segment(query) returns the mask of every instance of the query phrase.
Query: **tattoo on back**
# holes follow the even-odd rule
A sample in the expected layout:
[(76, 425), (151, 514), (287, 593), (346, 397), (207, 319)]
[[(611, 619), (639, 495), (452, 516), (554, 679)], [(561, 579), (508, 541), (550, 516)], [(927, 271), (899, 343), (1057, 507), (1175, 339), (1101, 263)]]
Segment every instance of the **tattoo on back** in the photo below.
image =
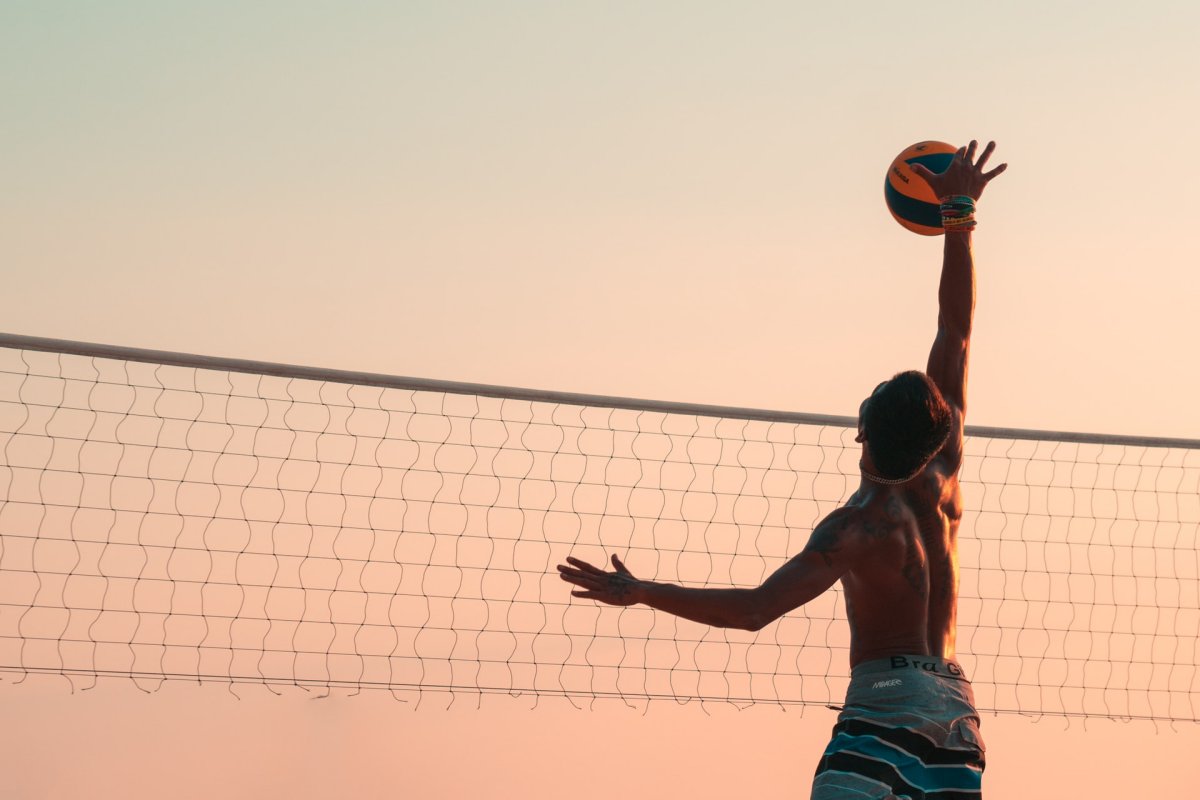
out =
[(927, 572), (924, 567), (921, 551), (915, 538), (910, 536), (907, 543), (904, 565), (902, 569), (902, 574), (911, 588), (923, 599), (927, 598), (928, 590)]
[(888, 534), (902, 519), (903, 505), (897, 497), (893, 496), (888, 499), (884, 509), (887, 521), (883, 524), (866, 516), (862, 521), (862, 528), (864, 532), (870, 539), (877, 540), (885, 538)]

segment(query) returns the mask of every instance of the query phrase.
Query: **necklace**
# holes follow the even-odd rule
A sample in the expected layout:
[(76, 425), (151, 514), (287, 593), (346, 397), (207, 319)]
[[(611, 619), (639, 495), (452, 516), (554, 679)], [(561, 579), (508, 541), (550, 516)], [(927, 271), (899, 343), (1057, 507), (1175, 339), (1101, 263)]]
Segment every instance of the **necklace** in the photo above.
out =
[(876, 483), (887, 485), (898, 485), (906, 483), (915, 478), (924, 469), (928, 462), (923, 463), (915, 472), (906, 477), (895, 479), (890, 479), (875, 475), (866, 469), (860, 459), (860, 469), (864, 477)]
[(894, 479), (885, 478), (874, 474), (866, 469), (861, 458), (859, 466), (863, 476), (872, 481), (884, 485), (898, 485), (906, 483), (917, 477), (941, 450), (949, 439), (950, 431), (946, 433), (932, 455), (927, 459), (914, 471), (906, 477)]

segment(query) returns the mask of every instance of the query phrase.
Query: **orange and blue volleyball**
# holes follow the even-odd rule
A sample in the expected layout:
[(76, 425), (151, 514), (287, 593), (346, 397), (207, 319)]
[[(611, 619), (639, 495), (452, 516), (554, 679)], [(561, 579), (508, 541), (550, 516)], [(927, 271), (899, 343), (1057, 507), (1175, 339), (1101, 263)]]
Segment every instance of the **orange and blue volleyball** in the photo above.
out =
[(887, 207), (896, 221), (909, 230), (919, 234), (932, 236), (943, 234), (939, 200), (927, 182), (912, 171), (911, 165), (919, 163), (934, 173), (944, 172), (949, 166), (958, 148), (947, 143), (935, 141), (923, 141), (908, 147), (895, 158), (889, 167), (884, 188)]

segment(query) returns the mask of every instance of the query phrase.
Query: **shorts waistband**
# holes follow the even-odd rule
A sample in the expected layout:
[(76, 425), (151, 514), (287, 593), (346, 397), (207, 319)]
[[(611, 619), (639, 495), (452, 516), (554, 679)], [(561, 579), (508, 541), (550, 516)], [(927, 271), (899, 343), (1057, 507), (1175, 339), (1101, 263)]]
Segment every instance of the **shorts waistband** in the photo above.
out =
[(895, 655), (888, 657), (867, 661), (854, 666), (851, 671), (851, 678), (860, 678), (865, 676), (885, 674), (896, 677), (904, 673), (910, 674), (915, 673), (940, 676), (954, 680), (969, 681), (963, 668), (955, 660), (925, 655)]

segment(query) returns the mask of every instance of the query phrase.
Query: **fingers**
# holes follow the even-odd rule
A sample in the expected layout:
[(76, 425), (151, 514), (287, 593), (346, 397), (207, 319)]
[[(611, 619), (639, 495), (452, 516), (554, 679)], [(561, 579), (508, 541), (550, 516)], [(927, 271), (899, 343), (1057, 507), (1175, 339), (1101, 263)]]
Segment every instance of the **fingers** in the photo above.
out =
[(969, 166), (973, 163), (978, 141), (972, 139), (966, 149), (964, 157)]
[[(570, 564), (579, 569), (575, 570), (571, 570), (561, 565), (558, 567), (560, 571), (585, 573), (597, 576), (604, 576), (608, 574), (603, 570), (583, 560), (568, 556), (566, 560)], [(611, 558), (614, 568), (619, 572), (626, 575), (632, 575), (628, 569), (616, 554), (613, 554)]]
[(918, 163), (911, 163), (909, 166), (912, 172), (919, 177), (927, 181), (934, 174), (927, 168), (923, 165)]
[(563, 574), (576, 576), (584, 578), (597, 579), (604, 577), (605, 573), (593, 571), (587, 571), (573, 568), (569, 566), (561, 564), (557, 566), (558, 571)]
[(558, 565), (558, 570), (560, 574), (560, 578), (565, 581), (586, 588), (598, 588), (602, 586), (604, 582), (605, 574), (601, 573), (598, 575), (587, 573), (562, 565)]
[(995, 141), (990, 141), (985, 148), (975, 165), (977, 169), (982, 170), (995, 148)]
[(604, 571), (596, 567), (585, 561), (568, 556), (566, 561), (569, 563), (583, 571), (594, 574), (599, 575), (605, 574)]
[(1007, 168), (1007, 163), (1003, 163), (983, 175), (984, 180), (989, 181), (996, 176), (1004, 172)]
[(560, 579), (579, 588), (571, 592), (573, 597), (596, 600), (604, 603), (616, 605), (629, 605), (634, 602), (631, 593), (631, 587), (636, 583), (636, 579), (614, 553), (611, 560), (617, 572), (607, 572), (599, 569), (584, 561), (571, 557), (566, 557), (570, 565), (564, 564), (557, 565)]

